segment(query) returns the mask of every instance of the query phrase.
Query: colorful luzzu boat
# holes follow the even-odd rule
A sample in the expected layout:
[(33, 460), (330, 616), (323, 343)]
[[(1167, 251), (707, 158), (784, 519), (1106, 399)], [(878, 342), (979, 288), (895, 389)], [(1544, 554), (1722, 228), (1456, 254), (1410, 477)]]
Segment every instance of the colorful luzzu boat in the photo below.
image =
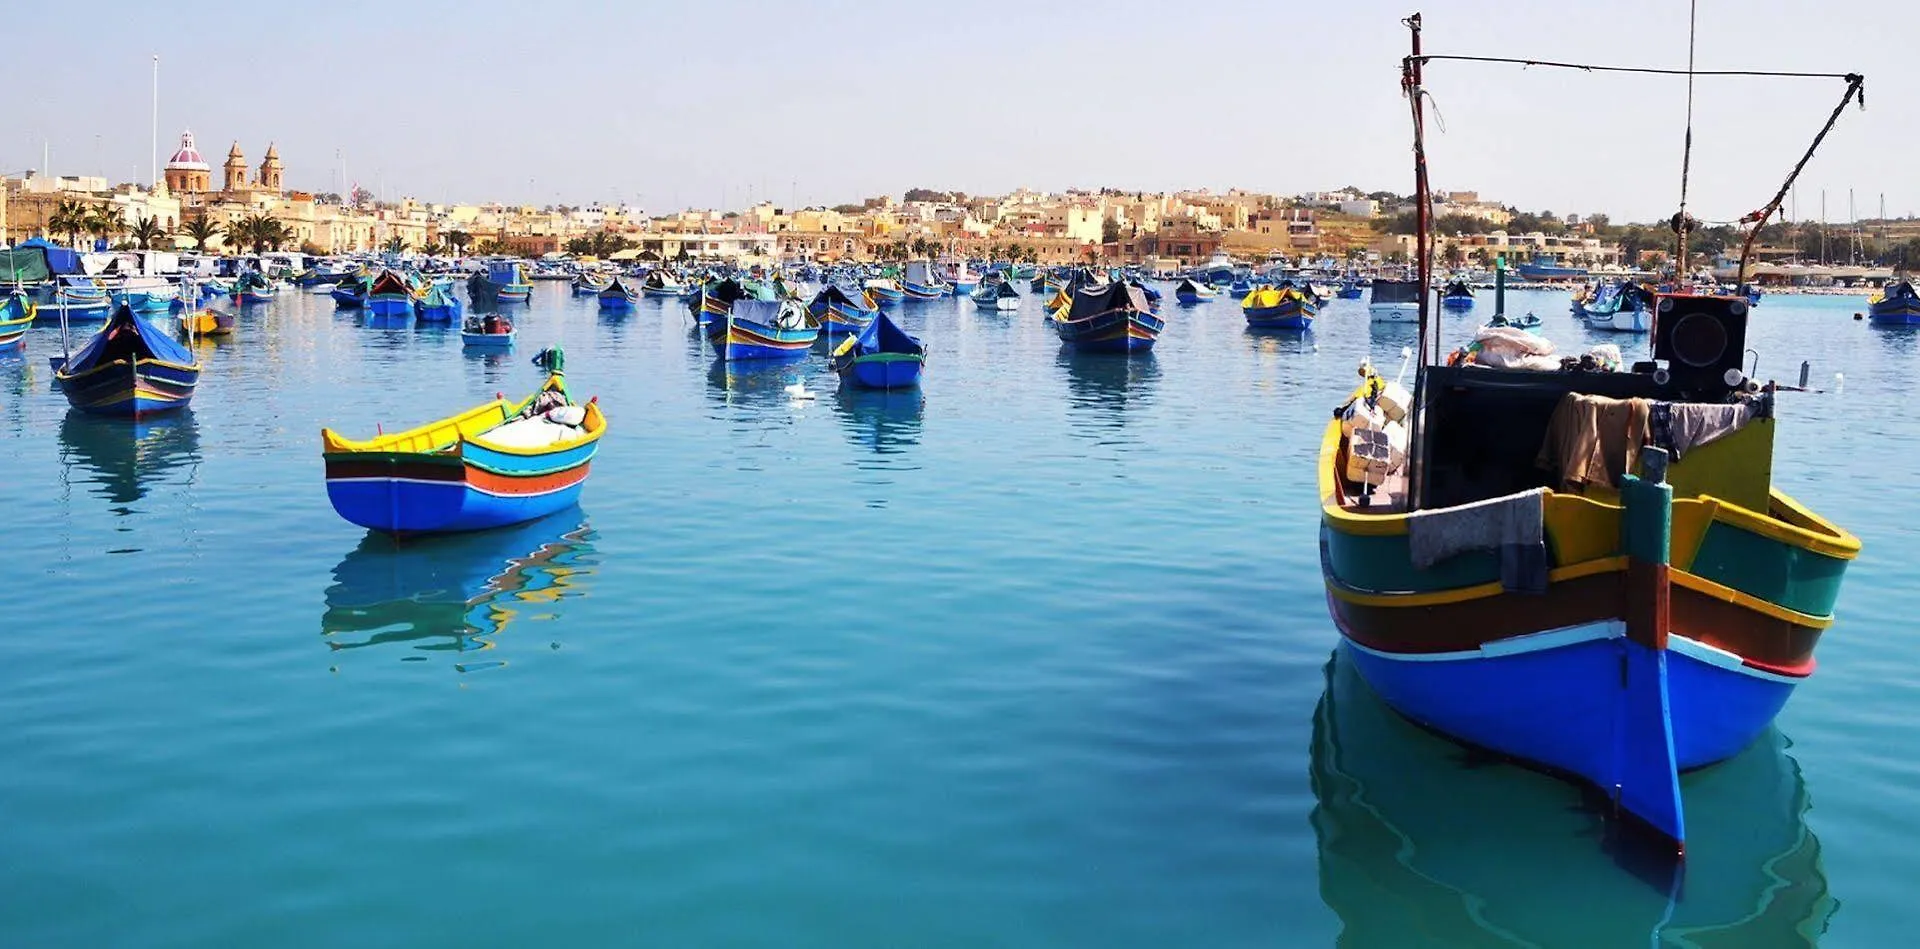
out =
[(25, 293), (9, 293), (0, 303), (0, 353), (13, 352), (24, 348), (26, 332), (35, 319), (37, 308)]
[(1242, 302), (1243, 314), (1250, 329), (1278, 329), (1299, 330), (1310, 329), (1320, 303), (1311, 291), (1283, 281), (1279, 286), (1262, 286), (1244, 295)]
[(575, 505), (607, 423), (595, 399), (578, 406), (568, 396), (563, 376), (556, 367), (540, 390), (520, 404), (501, 399), (420, 427), (363, 441), (349, 440), (328, 429), (321, 432), (328, 497), (342, 518), (365, 528), (396, 534), (437, 533), (480, 530), (532, 520)]
[(1144, 353), (1151, 348), (1165, 325), (1163, 319), (1153, 314), (1149, 303), (1137, 287), (1123, 281), (1082, 288), (1076, 292), (1070, 302), (1049, 317), (1060, 339), (1073, 349), (1086, 352)]
[(275, 291), (271, 283), (257, 271), (245, 271), (237, 277), (230, 291), (234, 303), (245, 306), (269, 303), (274, 299)]
[(845, 339), (830, 355), (829, 367), (840, 376), (842, 382), (857, 388), (886, 390), (911, 388), (918, 385), (925, 361), (926, 349), (920, 340), (906, 333), (882, 312), (856, 335)]
[[(1737, 297), (1661, 296), (1658, 319), (1675, 323), (1654, 352), (1670, 369), (1642, 372), (1537, 371), (1465, 365), (1426, 367), (1424, 429), (1410, 449), (1405, 395), (1371, 376), (1324, 435), (1319, 461), (1323, 567), (1332, 615), (1358, 672), (1399, 712), (1446, 735), (1594, 785), (1637, 822), (1680, 846), (1686, 838), (1677, 774), (1728, 758), (1754, 742), (1814, 668), (1814, 646), (1832, 621), (1842, 577), (1861, 547), (1856, 538), (1772, 486), (1775, 389), (1750, 387), (1740, 375), (1748, 305)], [(1416, 471), (1424, 503), (1409, 504)]]
[(877, 307), (884, 308), (901, 302), (907, 295), (897, 281), (889, 277), (870, 279), (864, 283), (864, 289)]
[(56, 383), (73, 407), (93, 414), (140, 417), (179, 409), (189, 405), (203, 367), (184, 346), (122, 304), (85, 345), (71, 355), (50, 357)]
[(1920, 325), (1920, 295), (1909, 280), (1901, 280), (1890, 284), (1869, 300), (1869, 318), (1872, 323), (1886, 325)]
[(600, 310), (611, 312), (627, 312), (632, 310), (640, 297), (639, 291), (629, 285), (616, 276), (597, 293), (597, 303)]
[(1175, 297), (1177, 302), (1186, 305), (1197, 304), (1214, 298), (1218, 295), (1218, 291), (1203, 282), (1198, 282), (1189, 277), (1182, 279), (1175, 289)]
[(745, 360), (790, 359), (805, 357), (819, 337), (820, 329), (811, 323), (803, 307), (792, 301), (749, 300), (736, 301), (724, 319), (715, 323), (723, 328), (716, 345), (722, 360), (729, 362)]
[(829, 284), (820, 290), (807, 305), (808, 313), (820, 327), (822, 337), (830, 339), (859, 333), (872, 322), (878, 311), (863, 291), (850, 291), (836, 284)]
[(398, 270), (388, 269), (380, 272), (374, 279), (365, 297), (364, 306), (371, 315), (379, 317), (404, 317), (413, 315), (415, 307), (414, 287)]

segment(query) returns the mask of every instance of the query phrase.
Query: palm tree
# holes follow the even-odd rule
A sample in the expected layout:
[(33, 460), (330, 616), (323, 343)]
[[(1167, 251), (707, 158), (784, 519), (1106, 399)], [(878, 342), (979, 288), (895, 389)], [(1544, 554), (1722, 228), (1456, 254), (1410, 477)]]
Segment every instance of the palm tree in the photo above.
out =
[(89, 212), (81, 202), (68, 199), (61, 199), (45, 225), (50, 232), (67, 235), (69, 246), (77, 244), (79, 234), (88, 229)]
[(473, 243), (473, 236), (463, 230), (452, 230), (445, 235), (445, 242), (457, 253), (464, 252), (465, 248)]
[(386, 242), (385, 247), (386, 252), (392, 254), (400, 254), (404, 252), (407, 246), (405, 240), (401, 237), (396, 235), (392, 237)]
[(430, 241), (421, 248), (422, 253), (429, 256), (440, 256), (446, 252), (447, 246), (439, 241)]
[(125, 229), (124, 221), (111, 205), (97, 205), (89, 212), (86, 219), (86, 230), (98, 236), (105, 241), (110, 241), (117, 234)]
[(180, 229), (183, 235), (195, 241), (197, 250), (205, 251), (210, 241), (221, 235), (224, 229), (221, 224), (210, 219), (204, 211), (187, 220)]
[(478, 253), (484, 256), (494, 254), (498, 252), (500, 248), (498, 241), (490, 238), (480, 242), (477, 249)]
[(166, 235), (155, 219), (149, 216), (140, 216), (129, 233), (140, 249), (149, 249)]

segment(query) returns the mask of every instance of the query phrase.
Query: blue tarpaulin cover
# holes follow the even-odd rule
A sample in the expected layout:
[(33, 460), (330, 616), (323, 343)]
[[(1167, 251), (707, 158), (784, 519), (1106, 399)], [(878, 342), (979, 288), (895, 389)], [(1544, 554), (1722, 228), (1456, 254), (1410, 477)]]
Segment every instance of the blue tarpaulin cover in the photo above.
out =
[(117, 308), (104, 327), (67, 361), (63, 371), (70, 375), (86, 370), (103, 361), (109, 362), (127, 357), (150, 358), (187, 365), (196, 362), (190, 351), (170, 335), (139, 317), (128, 306), (122, 305)]

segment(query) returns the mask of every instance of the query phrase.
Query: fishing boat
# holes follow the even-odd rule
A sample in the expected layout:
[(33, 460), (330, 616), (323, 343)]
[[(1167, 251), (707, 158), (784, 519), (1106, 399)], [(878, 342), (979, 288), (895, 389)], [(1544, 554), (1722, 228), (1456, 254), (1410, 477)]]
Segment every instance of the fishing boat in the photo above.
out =
[(976, 307), (997, 312), (1013, 312), (1019, 309), (1022, 297), (1012, 281), (993, 275), (985, 279), (969, 296)]
[(451, 283), (443, 280), (433, 280), (417, 290), (412, 301), (415, 317), (422, 323), (452, 323), (460, 320), (463, 313), (463, 306), (454, 291)]
[(1422, 296), (1422, 286), (1418, 281), (1375, 279), (1371, 286), (1368, 306), (1370, 321), (1376, 323), (1418, 323)]
[(372, 278), (363, 273), (356, 273), (344, 277), (333, 284), (329, 294), (339, 309), (359, 309), (365, 305)]
[(897, 304), (906, 298), (906, 294), (899, 282), (889, 276), (866, 280), (863, 287), (877, 307), (883, 308)]
[(598, 275), (583, 272), (574, 276), (571, 282), (571, 291), (573, 296), (598, 296), (611, 281)]
[(866, 389), (904, 389), (918, 385), (925, 361), (925, 348), (920, 340), (907, 334), (882, 312), (857, 334), (843, 341), (830, 356), (829, 367), (838, 374), (843, 384)]
[(514, 260), (489, 262), (487, 271), (475, 276), (484, 280), (495, 299), (499, 302), (507, 303), (528, 302), (531, 296), (532, 285), (521, 262)]
[(1868, 305), (1869, 317), (1872, 323), (1884, 325), (1920, 325), (1920, 297), (1911, 281), (1903, 279), (1889, 283), (1880, 293), (1870, 298)]
[(1441, 294), (1441, 304), (1445, 309), (1464, 310), (1471, 309), (1474, 304), (1474, 291), (1465, 281), (1456, 279), (1451, 281), (1446, 285)]
[[(1833, 621), (1842, 578), (1860, 550), (1860, 540), (1780, 490), (1774, 476), (1777, 419), (1785, 386), (1745, 377), (1749, 305), (1744, 298), (1689, 294), (1657, 294), (1651, 358), (1620, 371), (1598, 356), (1570, 368), (1540, 339), (1516, 332), (1526, 344), (1440, 356), (1440, 323), (1422, 299), (1413, 396), (1363, 364), (1361, 383), (1323, 433), (1318, 465), (1323, 573), (1341, 655), (1390, 707), (1438, 733), (1597, 788), (1628, 829), (1674, 858), (1685, 853), (1687, 830), (1679, 773), (1732, 758), (1763, 735), (1795, 689), (1815, 672), (1814, 647)], [(1408, 17), (1416, 54), (1404, 62), (1403, 82), (1414, 112), (1415, 205), (1431, 202), (1424, 143), (1422, 71), (1435, 60), (1419, 55), (1420, 17)], [(1431, 229), (1423, 217), (1416, 238), (1419, 286), (1427, 286), (1433, 263)], [(1769, 220), (1794, 182), (1791, 174), (1779, 195), (1749, 218)], [(1840, 111), (1860, 90), (1861, 78), (1849, 75)], [(1740, 260), (1743, 277), (1759, 228), (1752, 227)]]
[(1350, 275), (1342, 279), (1338, 284), (1336, 290), (1337, 299), (1346, 299), (1357, 300), (1362, 298), (1364, 294), (1364, 289), (1358, 279)]
[(1301, 330), (1310, 329), (1318, 310), (1319, 300), (1309, 291), (1284, 281), (1278, 286), (1262, 286), (1246, 294), (1240, 303), (1249, 329), (1270, 329)]
[(126, 306), (117, 307), (106, 323), (74, 354), (50, 358), (56, 383), (73, 407), (94, 414), (139, 417), (179, 409), (189, 403), (203, 368), (190, 351), (159, 328), (145, 321)]
[(825, 286), (808, 302), (807, 313), (820, 328), (822, 337), (829, 339), (861, 332), (879, 311), (869, 301), (864, 291), (849, 291), (839, 285), (830, 283)]
[(1109, 282), (1088, 286), (1076, 292), (1068, 305), (1049, 317), (1057, 334), (1065, 344), (1079, 351), (1132, 353), (1149, 351), (1164, 327), (1164, 321), (1152, 313), (1149, 304), (1137, 287), (1125, 282)]
[(735, 302), (723, 319), (715, 322), (723, 328), (715, 345), (723, 362), (804, 358), (820, 336), (820, 328), (811, 322), (803, 306), (793, 301), (747, 299)]
[(597, 298), (599, 309), (606, 312), (630, 312), (640, 297), (639, 291), (625, 283), (620, 277), (614, 277), (600, 291)]
[(8, 294), (0, 304), (0, 353), (14, 352), (24, 348), (26, 332), (33, 322), (37, 313), (37, 305), (24, 293), (16, 291)]
[(687, 285), (675, 279), (671, 273), (663, 269), (653, 269), (643, 279), (640, 286), (642, 294), (647, 296), (678, 297), (684, 296), (688, 289)]
[(370, 314), (377, 317), (401, 317), (414, 315), (414, 287), (399, 270), (384, 269), (374, 278), (365, 296), (364, 305)]
[(907, 262), (904, 275), (900, 282), (901, 289), (907, 299), (925, 301), (950, 295), (952, 287), (934, 273), (929, 262), (923, 258)]
[(1536, 282), (1569, 282), (1588, 279), (1589, 272), (1586, 268), (1562, 264), (1554, 255), (1536, 254), (1527, 262), (1518, 264), (1517, 269), (1520, 276), (1527, 281)]
[(271, 282), (257, 270), (247, 270), (237, 275), (229, 291), (234, 303), (245, 306), (272, 302), (277, 292)]
[(1238, 275), (1230, 282), (1226, 291), (1231, 297), (1241, 299), (1254, 291), (1255, 286), (1249, 278), (1243, 275)]
[(1498, 313), (1486, 323), (1482, 324), (1482, 328), (1490, 328), (1507, 327), (1524, 330), (1530, 332), (1537, 332), (1542, 324), (1541, 318), (1531, 312), (1518, 317), (1508, 317)]
[(969, 270), (967, 261), (961, 260), (953, 263), (942, 277), (949, 287), (952, 295), (957, 296), (970, 294), (979, 286), (981, 277)]
[(518, 404), (502, 398), (423, 426), (362, 441), (350, 440), (327, 428), (322, 431), (325, 478), (330, 502), (343, 519), (362, 527), (393, 534), (441, 533), (480, 530), (529, 521), (576, 505), (607, 423), (595, 399), (579, 405), (570, 397), (557, 358), (543, 387)]
[(753, 289), (737, 279), (726, 278), (707, 282), (702, 285), (699, 292), (687, 302), (699, 325), (707, 327), (710, 336), (716, 339), (724, 329), (724, 318), (736, 302), (749, 299), (758, 299)]
[(43, 317), (60, 316), (71, 323), (104, 321), (110, 317), (115, 308), (108, 292), (90, 277), (62, 276), (53, 289), (47, 311), (42, 313)]
[(129, 279), (110, 295), (114, 305), (125, 304), (137, 314), (148, 317), (167, 315), (182, 306), (178, 290), (164, 279), (155, 277), (135, 277)]
[(1210, 300), (1218, 296), (1219, 291), (1205, 282), (1197, 281), (1190, 277), (1183, 278), (1175, 289), (1175, 298), (1177, 302), (1186, 305), (1192, 305)]
[(511, 348), (517, 336), (517, 330), (512, 320), (504, 315), (496, 312), (474, 313), (463, 321), (461, 334), (463, 346), (479, 348)]
[(179, 334), (190, 339), (201, 337), (222, 337), (231, 335), (236, 328), (237, 318), (234, 313), (210, 308), (201, 308), (179, 314), (176, 318), (179, 329)]
[(1644, 333), (1649, 331), (1652, 322), (1649, 310), (1654, 301), (1654, 293), (1630, 281), (1622, 280), (1599, 284), (1589, 298), (1573, 302), (1574, 313), (1592, 329), (1619, 332)]

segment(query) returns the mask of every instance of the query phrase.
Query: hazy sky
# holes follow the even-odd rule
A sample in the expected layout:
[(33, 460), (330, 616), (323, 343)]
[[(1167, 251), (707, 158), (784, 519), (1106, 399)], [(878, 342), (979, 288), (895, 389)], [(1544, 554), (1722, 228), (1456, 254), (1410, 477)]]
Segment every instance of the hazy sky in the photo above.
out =
[[(1343, 186), (1410, 191), (1407, 107), (1397, 88), (1410, 2), (1066, 2), (977, 0), (960, 3), (500, 0), (332, 0), (314, 4), (101, 0), (78, 7), (7, 0), (0, 10), (10, 42), (0, 67), (9, 91), (0, 110), (0, 173), (41, 167), (42, 142), (50, 142), (53, 172), (145, 180), (150, 162), (150, 55), (160, 53), (161, 161), (187, 126), (216, 168), (236, 138), (255, 167), (269, 140), (279, 142), (289, 188), (339, 190), (340, 154), (350, 183), (432, 201), (640, 202), (651, 212), (771, 199), (830, 204), (922, 186), (982, 193), (1014, 189), (1235, 187), (1287, 193)], [(1685, 80), (1435, 63), (1427, 80), (1445, 126), (1430, 145), (1434, 187), (1478, 191), (1523, 207), (1651, 219), (1672, 213), (1677, 197)], [(1700, 0), (1699, 66), (1866, 73), (1868, 110), (1847, 114), (1801, 180), (1798, 215), (1817, 219), (1822, 187), (1830, 220), (1845, 220), (1850, 187), (1860, 215), (1920, 213), (1920, 86), (1911, 43), (1920, 33), (1920, 7), (1902, 0), (1826, 3), (1779, 0)], [(1424, 5), (1427, 51), (1684, 66), (1687, 10), (1684, 0), (1447, 1)], [(1692, 209), (1703, 220), (1729, 220), (1765, 202), (1843, 91), (1840, 80), (1698, 79)]]

